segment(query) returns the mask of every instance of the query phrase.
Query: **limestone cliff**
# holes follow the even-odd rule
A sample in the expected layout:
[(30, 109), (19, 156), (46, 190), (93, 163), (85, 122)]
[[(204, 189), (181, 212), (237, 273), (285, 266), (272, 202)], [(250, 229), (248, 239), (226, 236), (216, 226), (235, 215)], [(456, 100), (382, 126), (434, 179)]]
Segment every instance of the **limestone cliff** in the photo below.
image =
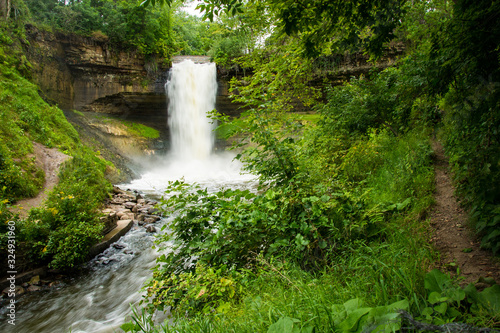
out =
[(157, 59), (147, 59), (143, 56), (133, 51), (124, 51), (111, 46), (107, 38), (103, 37), (88, 37), (43, 31), (32, 25), (26, 25), (26, 33), (29, 44), (25, 47), (28, 58), (33, 67), (34, 79), (47, 98), (55, 102), (63, 109), (74, 109), (79, 110), (100, 98), (121, 93), (156, 94), (163, 94), (163, 84), (165, 73), (170, 64), (164, 63)]

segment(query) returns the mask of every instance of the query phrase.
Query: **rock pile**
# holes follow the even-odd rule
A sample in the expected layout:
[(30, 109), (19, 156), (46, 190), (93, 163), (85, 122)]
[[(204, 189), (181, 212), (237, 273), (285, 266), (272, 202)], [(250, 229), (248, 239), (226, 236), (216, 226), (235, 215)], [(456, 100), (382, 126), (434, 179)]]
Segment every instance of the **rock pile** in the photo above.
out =
[(157, 231), (154, 223), (158, 222), (161, 218), (161, 214), (155, 206), (158, 202), (143, 198), (140, 193), (125, 191), (117, 187), (114, 187), (113, 192), (114, 192), (113, 199), (108, 203), (103, 211), (104, 215), (101, 219), (105, 225), (105, 234), (107, 233), (116, 227), (119, 221), (133, 221), (135, 225), (143, 226), (148, 232), (155, 232)]
[(35, 292), (45, 290), (56, 289), (60, 288), (64, 286), (64, 284), (61, 280), (66, 277), (62, 275), (56, 276), (49, 280), (49, 279), (45, 280), (41, 279), (39, 275), (34, 275), (29, 281), (25, 282), (20, 285), (16, 285), (15, 288), (8, 287), (2, 290), (0, 301), (1, 306), (10, 297), (9, 294), (15, 294), (16, 297), (24, 294), (28, 292)]

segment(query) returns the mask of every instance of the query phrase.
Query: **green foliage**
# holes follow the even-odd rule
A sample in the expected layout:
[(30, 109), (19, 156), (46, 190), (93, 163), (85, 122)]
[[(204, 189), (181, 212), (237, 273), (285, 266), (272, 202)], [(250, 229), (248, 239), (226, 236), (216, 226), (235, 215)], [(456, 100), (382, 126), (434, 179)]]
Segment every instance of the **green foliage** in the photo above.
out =
[(0, 187), (6, 187), (5, 191), (10, 199), (17, 199), (36, 195), (44, 182), (44, 172), (36, 166), (34, 156), (27, 156), (33, 153), (33, 140), (49, 147), (57, 147), (61, 150), (75, 149), (80, 144), (78, 135), (74, 128), (67, 122), (61, 110), (46, 104), (38, 94), (36, 86), (21, 76), (18, 70), (8, 65), (17, 63), (8, 56), (2, 65), (0, 64), (1, 75), (0, 88), (0, 137), (7, 139), (0, 141)]
[[(176, 284), (189, 285), (196, 278), (196, 265), (243, 274), (244, 300), (231, 303), (233, 311), (215, 316), (191, 314), (194, 317), (184, 320), (179, 316), (174, 327), (155, 328), (154, 331), (361, 331), (370, 329), (369, 318), (387, 318), (387, 326), (379, 331), (399, 329), (395, 303), (414, 313), (417, 318), (439, 324), (458, 320), (493, 327), (496, 317), (498, 287), (493, 286), (480, 293), (472, 286), (463, 289), (435, 270), (424, 276), (433, 261), (424, 233), (427, 224), (421, 219), (432, 203), (433, 175), (429, 137), (441, 124), (459, 190), (473, 209), (476, 225), (486, 236), (483, 243), (495, 249), (500, 233), (495, 229), (498, 223), (498, 25), (491, 20), (499, 15), (496, 1), (309, 1), (307, 4), (292, 1), (261, 1), (263, 21), (259, 21), (247, 12), (234, 14), (242, 21), (255, 19), (255, 23), (269, 20), (287, 33), (275, 28), (259, 48), (237, 60), (242, 68), (251, 68), (254, 75), (232, 80), (234, 98), (250, 110), (230, 123), (226, 118), (218, 133), (244, 138), (238, 148), (246, 147), (237, 158), (245, 162), (246, 169), (260, 175), (259, 193), (223, 189), (214, 193), (196, 187), (190, 189), (183, 182), (171, 187), (163, 206), (176, 211), (171, 234), (159, 238), (160, 247), (172, 250), (159, 258), (156, 275), (148, 285), (157, 285), (152, 301), (161, 301), (159, 285), (182, 275)], [(315, 124), (298, 121), (285, 112), (318, 103), (318, 64), (350, 49), (377, 55), (386, 41), (396, 36), (407, 42), (407, 53), (396, 66), (353, 79), (342, 86), (329, 89), (324, 105), (317, 106), (322, 118)], [(244, 2), (211, 0), (201, 6), (205, 13), (219, 14)], [(250, 1), (240, 8), (253, 10), (256, 2)], [(305, 56), (320, 55), (322, 57), (309, 62)]]
[(111, 189), (110, 184), (104, 178), (105, 163), (96, 157), (92, 157), (87, 150), (83, 155), (74, 157), (66, 163), (60, 172), (60, 181), (51, 194), (43, 207), (36, 208), (31, 211), (29, 217), (26, 221), (21, 222), (21, 231), (18, 236), (29, 244), (29, 254), (32, 261), (40, 261), (49, 263), (51, 267), (64, 269), (73, 267), (83, 262), (86, 258), (89, 248), (102, 238), (101, 232), (103, 227), (98, 218), (100, 214), (98, 210)]
[[(109, 182), (105, 179), (105, 173), (109, 163), (96, 157), (90, 150), (82, 146), (77, 131), (68, 123), (61, 109), (46, 104), (38, 94), (38, 87), (22, 76), (29, 64), (22, 65), (26, 58), (17, 54), (20, 50), (19, 41), (24, 39), (22, 31), (2, 26), (0, 30), (0, 54), (2, 58), (0, 65), (0, 214), (2, 240), (5, 234), (5, 223), (10, 220), (16, 221), (16, 238), (20, 244), (19, 250), (29, 262), (19, 262), (27, 267), (48, 263), (55, 268), (69, 268), (81, 263), (86, 257), (88, 249), (100, 239), (102, 227), (98, 219), (98, 209), (111, 189)], [(45, 178), (44, 172), (35, 162), (33, 141), (51, 148), (56, 148), (73, 157), (62, 166), (59, 176), (60, 181), (49, 196), (43, 207), (39, 207), (30, 212), (29, 219), (23, 220), (9, 212), (9, 204), (19, 199), (35, 196), (43, 186)], [(5, 244), (3, 240), (0, 244), (0, 250), (5, 251)]]
[(427, 306), (422, 311), (421, 315), (428, 322), (439, 325), (457, 320), (464, 319), (468, 316), (472, 316), (481, 325), (488, 325), (479, 321), (486, 311), (494, 320), (500, 318), (500, 286), (496, 284), (479, 292), (472, 283), (463, 289), (451, 280), (449, 276), (437, 270), (433, 270), (426, 275), (425, 280), (425, 288), (427, 292)]
[[(310, 1), (306, 3), (298, 3), (294, 1), (282, 0), (270, 0), (264, 2), (270, 10), (276, 13), (278, 27), (288, 35), (297, 34), (301, 40), (302, 47), (309, 56), (317, 56), (325, 49), (350, 47), (357, 48), (361, 46), (366, 50), (376, 55), (380, 55), (384, 44), (393, 38), (393, 30), (399, 25), (400, 19), (403, 15), (403, 5), (405, 1), (398, 0), (390, 1), (357, 1), (349, 4), (342, 1)], [(205, 0), (203, 4), (199, 5), (200, 10), (205, 13), (205, 18), (212, 20), (221, 12), (234, 15), (238, 13), (244, 13), (244, 8), (255, 2), (251, 1), (249, 3), (237, 0)]]
[(476, 2), (463, 0), (455, 2), (454, 17), (444, 25), (445, 37), (436, 36), (431, 54), (433, 80), (440, 83), (433, 86), (434, 90), (444, 94), (440, 106), (445, 114), (443, 135), (458, 192), (466, 206), (471, 209), (471, 219), (478, 233), (483, 237), (482, 246), (496, 253), (500, 250), (499, 216), (500, 198), (499, 178), (500, 174), (500, 143), (498, 134), (500, 129), (500, 93), (499, 86), (500, 74), (498, 40), (500, 33), (500, 23), (489, 20), (500, 13), (499, 4), (493, 1)]
[(110, 38), (110, 42), (116, 47), (123, 49), (133, 48), (146, 55), (157, 55), (168, 58), (174, 53), (171, 27), (172, 11), (169, 7), (155, 8), (148, 8), (139, 6), (135, 3), (123, 0), (118, 1), (110, 0), (88, 0), (71, 2), (67, 4), (63, 2), (48, 0), (41, 1), (26, 0), (36, 24), (45, 24), (56, 30), (61, 30), (67, 33), (76, 33), (88, 36), (97, 32)]
[(211, 313), (224, 313), (230, 310), (231, 306), (231, 302), (237, 301), (241, 296), (242, 288), (237, 281), (242, 277), (238, 273), (229, 271), (225, 266), (221, 266), (215, 269), (199, 262), (193, 272), (171, 273), (166, 274), (161, 270), (156, 270), (153, 275), (153, 279), (145, 286), (147, 293), (145, 297), (153, 299), (149, 306), (155, 310), (164, 311), (169, 306), (174, 315), (179, 316), (200, 313), (206, 314)]

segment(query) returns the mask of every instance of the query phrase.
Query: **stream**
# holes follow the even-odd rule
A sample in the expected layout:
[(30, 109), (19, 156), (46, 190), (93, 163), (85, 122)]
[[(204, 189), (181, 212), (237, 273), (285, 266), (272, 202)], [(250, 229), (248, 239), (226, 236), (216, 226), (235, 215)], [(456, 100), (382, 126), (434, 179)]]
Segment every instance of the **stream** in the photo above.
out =
[[(118, 332), (120, 325), (126, 321), (131, 312), (131, 305), (137, 304), (141, 299), (141, 287), (152, 274), (150, 270), (154, 265), (158, 253), (152, 247), (155, 235), (146, 232), (144, 228), (135, 227), (118, 241), (120, 245), (116, 248), (112, 246), (103, 253), (110, 260), (107, 265), (94, 259), (85, 265), (85, 273), (64, 283), (59, 288), (48, 291), (36, 292), (20, 297), (16, 305), (16, 326), (8, 325), (2, 313), (0, 321), (2, 332), (31, 333), (52, 332)], [(123, 189), (135, 190), (148, 196), (161, 197), (169, 181), (182, 179), (190, 183), (197, 183), (211, 191), (215, 191), (223, 187), (240, 188), (250, 188), (255, 186), (255, 177), (241, 172), (241, 165), (233, 160), (234, 155), (227, 152), (213, 154), (214, 137), (213, 132), (214, 126), (206, 116), (207, 112), (214, 109), (217, 89), (215, 64), (211, 63), (198, 64), (190, 60), (186, 60), (180, 63), (174, 63), (166, 86), (169, 103), (169, 125), (172, 137), (172, 151), (162, 160), (143, 172), (142, 177), (127, 184), (118, 185)], [(170, 223), (168, 217), (160, 220), (159, 225)]]

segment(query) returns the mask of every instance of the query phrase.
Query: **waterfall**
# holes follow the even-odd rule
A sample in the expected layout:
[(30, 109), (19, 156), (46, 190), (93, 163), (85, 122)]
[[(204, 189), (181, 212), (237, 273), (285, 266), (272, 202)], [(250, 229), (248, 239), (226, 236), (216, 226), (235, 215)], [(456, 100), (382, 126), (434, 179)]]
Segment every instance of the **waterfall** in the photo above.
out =
[(168, 111), (168, 123), (171, 134), (171, 147), (173, 156), (182, 160), (207, 160), (212, 153), (214, 142), (213, 123), (207, 116), (207, 112), (212, 111), (215, 107), (216, 96), (217, 92), (216, 67), (214, 63), (207, 63), (197, 64), (190, 60), (185, 60), (182, 62), (173, 64), (170, 75), (170, 79), (165, 86), (169, 104)]
[[(110, 259), (109, 267), (94, 261), (89, 266), (89, 272), (73, 280), (59, 290), (28, 294), (22, 302), (16, 304), (16, 327), (5, 323), (5, 313), (0, 308), (0, 325), (7, 332), (94, 332), (104, 333), (115, 332), (131, 313), (129, 304), (138, 304), (141, 298), (140, 289), (144, 282), (152, 274), (149, 270), (154, 264), (156, 258), (159, 254), (151, 247), (154, 237), (137, 224), (118, 241), (132, 252), (126, 253), (119, 247), (111, 247), (103, 253)], [(217, 89), (215, 63), (196, 64), (191, 61), (184, 61), (173, 66), (170, 79), (166, 85), (169, 101), (169, 124), (172, 134), (172, 153), (145, 170), (140, 178), (120, 187), (133, 189), (157, 197), (167, 195), (164, 191), (169, 182), (183, 178), (186, 182), (199, 184), (211, 191), (216, 191), (223, 187), (239, 188), (244, 189), (255, 188), (256, 181), (254, 176), (241, 173), (241, 164), (233, 160), (234, 154), (226, 152), (216, 154), (212, 153), (214, 141), (213, 126), (206, 117), (206, 112), (214, 109)], [(170, 223), (168, 217), (159, 224)]]
[(168, 125), (170, 130), (171, 144), (171, 152), (161, 160), (157, 161), (150, 168), (145, 169), (140, 179), (134, 180), (126, 186), (148, 193), (162, 193), (168, 182), (183, 179), (189, 183), (196, 183), (214, 190), (220, 186), (233, 187), (247, 187), (248, 183), (256, 180), (252, 175), (241, 175), (241, 163), (233, 160), (235, 154), (228, 152), (222, 152), (214, 153), (214, 145), (215, 141), (212, 120), (207, 117), (207, 112), (214, 110), (216, 101), (217, 89), (216, 64), (208, 62), (208, 57), (177, 57), (173, 65), (165, 87), (168, 101)]

